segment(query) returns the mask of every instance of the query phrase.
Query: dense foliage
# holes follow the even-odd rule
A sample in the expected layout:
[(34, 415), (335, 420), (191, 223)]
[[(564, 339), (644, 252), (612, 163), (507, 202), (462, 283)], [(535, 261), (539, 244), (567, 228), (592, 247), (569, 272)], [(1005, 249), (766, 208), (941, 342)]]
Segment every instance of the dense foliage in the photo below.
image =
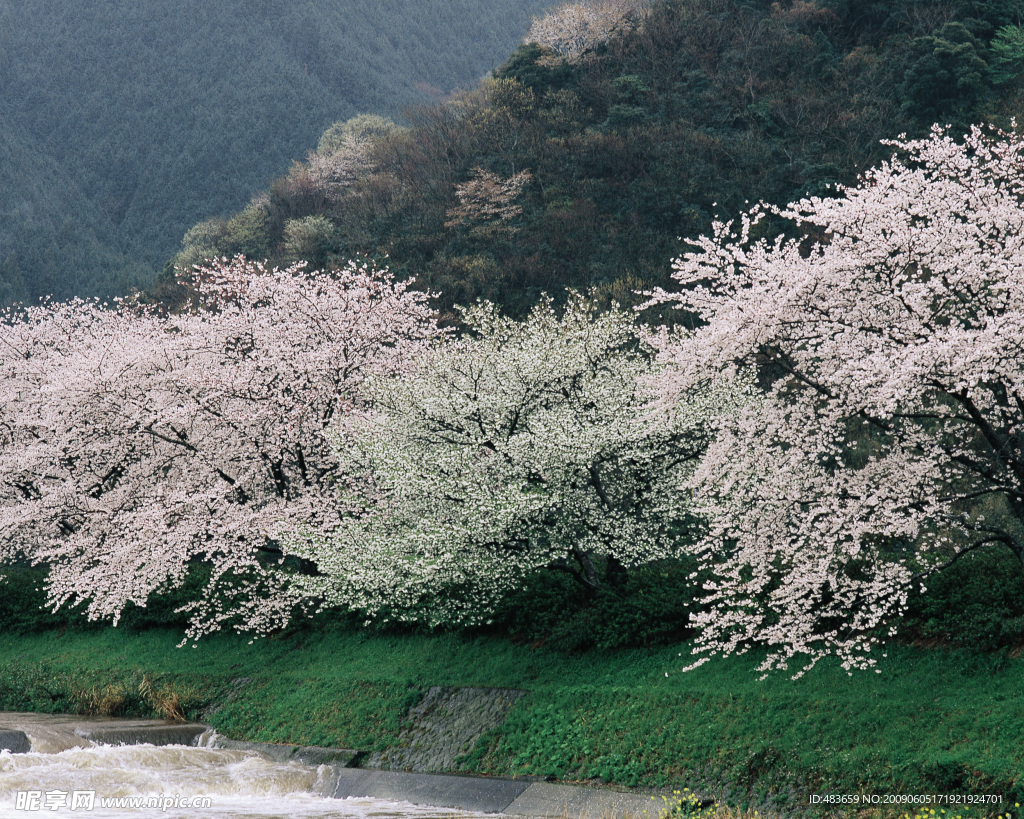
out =
[(398, 115), (405, 106), (427, 102), (476, 81), (508, 52), (550, 0), (479, 3), (474, 0), (405, 0), (384, 4), (366, 0), (316, 0), (304, 3), (270, 0), (92, 2), (88, 0), (0, 0), (0, 186), (5, 198), (0, 213), (0, 304), (50, 294), (60, 298), (123, 293), (129, 285), (144, 285), (176, 247), (184, 230), (200, 219), (234, 210), (308, 149), (331, 122), (366, 110)]
[[(881, 0), (869, 3), (840, 0), (668, 0), (651, 3), (591, 0), (534, 23), (534, 43), (525, 44), (477, 90), (418, 113), (405, 128), (377, 135), (362, 155), (363, 172), (327, 196), (313, 178), (325, 151), (274, 184), (267, 195), (223, 225), (221, 236), (199, 250), (218, 253), (246, 252), (285, 263), (312, 251), (320, 260), (389, 256), (391, 266), (441, 294), (443, 312), (481, 296), (524, 316), (543, 292), (562, 293), (565, 286), (598, 287), (603, 295), (626, 303), (639, 285), (666, 284), (670, 260), (683, 250), (682, 238), (706, 232), (714, 215), (735, 216), (750, 201), (786, 202), (847, 182), (889, 153), (878, 141), (902, 133), (923, 137), (933, 123), (1004, 122), (1019, 111), (1023, 46), (1021, 2)], [(484, 177), (514, 211), (497, 219), (485, 208), (469, 219), (462, 193)], [(191, 262), (198, 246), (189, 240), (180, 262)], [(291, 236), (315, 237), (308, 251)]]

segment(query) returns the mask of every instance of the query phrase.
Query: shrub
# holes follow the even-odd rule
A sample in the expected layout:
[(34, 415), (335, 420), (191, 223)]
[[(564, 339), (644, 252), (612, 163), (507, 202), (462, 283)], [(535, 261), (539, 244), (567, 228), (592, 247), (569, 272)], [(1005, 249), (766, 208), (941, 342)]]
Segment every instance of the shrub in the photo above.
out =
[(531, 577), (524, 587), (508, 597), (495, 618), (495, 627), (520, 642), (543, 644), (549, 648), (565, 652), (650, 646), (683, 640), (692, 635), (688, 621), (695, 604), (697, 585), (688, 578), (694, 567), (682, 561), (664, 561), (635, 568), (621, 586), (607, 585), (591, 596), (568, 577), (541, 573)]
[(923, 639), (936, 639), (985, 651), (1024, 645), (1024, 567), (1004, 548), (990, 548), (967, 555), (943, 572), (929, 579), (924, 592), (919, 591), (912, 596), (906, 622), (908, 634)]

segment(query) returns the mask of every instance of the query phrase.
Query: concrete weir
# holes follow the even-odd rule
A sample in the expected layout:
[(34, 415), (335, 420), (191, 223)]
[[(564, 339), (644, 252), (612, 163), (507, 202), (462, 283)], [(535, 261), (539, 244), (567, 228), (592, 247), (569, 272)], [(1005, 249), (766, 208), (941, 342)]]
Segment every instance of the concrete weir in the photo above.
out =
[(158, 720), (127, 719), (21, 712), (1, 712), (0, 717), (0, 749), (16, 753), (32, 751), (43, 753), (54, 753), (77, 747), (85, 747), (91, 744), (104, 745), (194, 745), (200, 735), (210, 727), (201, 723), (170, 723)]
[(105, 725), (97, 727), (83, 727), (75, 730), (78, 735), (96, 744), (111, 745), (126, 745), (149, 744), (160, 746), (169, 745), (194, 745), (199, 736), (210, 728), (203, 724), (193, 723), (191, 724), (149, 724), (124, 726), (118, 725)]
[(281, 744), (260, 743), (231, 740), (213, 733), (204, 743), (206, 747), (257, 753), (275, 762), (298, 762), (309, 766), (328, 765), (339, 767), (354, 766), (361, 756), (360, 752), (354, 750), (311, 746), (300, 746)]

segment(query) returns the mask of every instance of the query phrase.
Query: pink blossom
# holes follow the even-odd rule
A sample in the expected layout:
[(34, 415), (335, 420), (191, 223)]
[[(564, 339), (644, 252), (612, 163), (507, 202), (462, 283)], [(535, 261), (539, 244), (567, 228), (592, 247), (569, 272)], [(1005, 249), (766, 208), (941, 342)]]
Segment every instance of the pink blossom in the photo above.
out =
[(93, 302), (45, 303), (8, 316), (0, 325), (0, 561), (26, 559), (49, 566), (48, 593), (53, 607), (85, 600), (89, 618), (118, 618), (127, 604), (145, 605), (151, 593), (181, 584), (193, 562), (207, 562), (214, 572), (205, 596), (192, 605), (192, 637), (231, 621), (260, 632), (285, 622), (296, 601), (287, 590), (287, 577), (273, 571), (281, 556), (276, 544), (280, 532), (300, 525), (330, 527), (340, 518), (334, 485), (339, 467), (323, 431), (359, 400), (358, 388), (368, 374), (397, 372), (438, 333), (426, 294), (414, 292), (386, 272), (352, 264), (334, 273), (302, 271), (300, 264), (281, 271), (240, 259), (222, 261), (192, 274), (201, 303), (183, 315), (163, 316), (122, 301), (109, 308)]
[[(1024, 561), (1024, 142), (1018, 135), (975, 128), (959, 142), (938, 128), (927, 139), (891, 142), (899, 153), (833, 198), (809, 198), (782, 209), (759, 207), (734, 222), (720, 223), (674, 266), (679, 292), (656, 292), (653, 301), (673, 304), (700, 317), (706, 324), (687, 338), (655, 337), (667, 372), (658, 382), (665, 403), (706, 380), (709, 372), (757, 367), (768, 386), (761, 401), (723, 424), (723, 431), (690, 484), (715, 522), (703, 544), (705, 564), (718, 576), (709, 589), (714, 608), (700, 616), (699, 652), (739, 652), (759, 642), (772, 648), (764, 668), (785, 668), (799, 654), (804, 668), (833, 652), (849, 667), (871, 665), (870, 649), (905, 607), (912, 580), (983, 544), (1000, 543)], [(791, 221), (806, 238), (754, 239), (754, 225), (770, 214)]]

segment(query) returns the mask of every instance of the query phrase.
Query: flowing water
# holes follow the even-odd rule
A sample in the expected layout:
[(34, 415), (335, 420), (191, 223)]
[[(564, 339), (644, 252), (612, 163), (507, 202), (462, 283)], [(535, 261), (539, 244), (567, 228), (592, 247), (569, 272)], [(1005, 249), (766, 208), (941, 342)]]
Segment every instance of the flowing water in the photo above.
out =
[(62, 725), (37, 716), (17, 715), (24, 718), (16, 724), (6, 719), (3, 726), (25, 731), (33, 742), (29, 753), (0, 752), (0, 817), (64, 816), (103, 819), (110, 817), (197, 819), (300, 819), (308, 816), (329, 819), (427, 819), (431, 817), (470, 817), (474, 814), (367, 799), (331, 799), (319, 795), (332, 792), (337, 782), (332, 767), (268, 761), (258, 754), (205, 747), (136, 745), (96, 745), (76, 735), (67, 721)]

